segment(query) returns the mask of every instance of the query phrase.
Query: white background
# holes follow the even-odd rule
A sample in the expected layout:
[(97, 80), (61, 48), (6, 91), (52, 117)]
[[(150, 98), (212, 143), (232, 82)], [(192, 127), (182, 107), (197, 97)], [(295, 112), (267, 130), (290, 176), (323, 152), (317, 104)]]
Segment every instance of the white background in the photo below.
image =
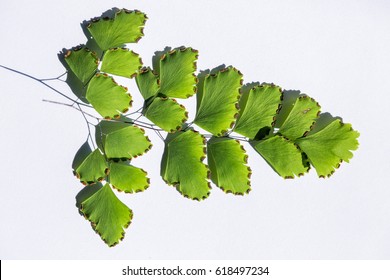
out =
[[(133, 195), (118, 195), (133, 210), (135, 216), (123, 242), (109, 249), (92, 230), (88, 222), (78, 214), (74, 197), (82, 187), (72, 175), (71, 164), (75, 153), (87, 137), (87, 129), (80, 113), (67, 107), (45, 103), (42, 99), (67, 101), (38, 83), (0, 68), (0, 157), (1, 182), (0, 187), (0, 259), (388, 259), (390, 255), (390, 190), (387, 177), (390, 164), (389, 126), (390, 52), (390, 2), (385, 0), (325, 1), (178, 1), (94, 1), (90, 0), (44, 1), (13, 0), (0, 2), (1, 31), (0, 63), (41, 78), (53, 77), (65, 72), (57, 57), (57, 51), (86, 42), (79, 23), (113, 7), (138, 9), (148, 14), (144, 38), (132, 48), (141, 55), (145, 64), (150, 66), (153, 53), (166, 47), (191, 46), (199, 50), (198, 69), (212, 68), (223, 63), (235, 66), (243, 72), (245, 81), (273, 82), (287, 89), (300, 90), (315, 98), (322, 106), (322, 110), (342, 117), (361, 133), (360, 146), (350, 164), (345, 164), (329, 179), (318, 179), (313, 170), (301, 179), (283, 180), (249, 147), (249, 163), (253, 170), (251, 194), (243, 197), (228, 196), (215, 187), (208, 199), (200, 203), (183, 198), (174, 188), (165, 185), (158, 175), (163, 143), (151, 132), (147, 133), (155, 144), (150, 152), (133, 163), (148, 170), (152, 184), (146, 192)], [(134, 86), (134, 80), (127, 84), (135, 99), (141, 104), (141, 98)], [(56, 87), (72, 95), (65, 84), (55, 82)], [(188, 104), (189, 111), (194, 108), (193, 99)]]

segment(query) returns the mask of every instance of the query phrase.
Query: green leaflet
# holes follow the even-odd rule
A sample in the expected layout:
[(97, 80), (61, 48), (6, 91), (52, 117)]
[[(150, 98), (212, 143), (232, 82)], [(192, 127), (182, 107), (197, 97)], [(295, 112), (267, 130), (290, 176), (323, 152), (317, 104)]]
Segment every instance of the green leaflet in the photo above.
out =
[(143, 28), (147, 18), (145, 14), (139, 11), (131, 11), (124, 9), (122, 9), (115, 13), (114, 18), (103, 17), (92, 19), (89, 23), (87, 27), (89, 31), (99, 46), (104, 51), (111, 48), (120, 47), (126, 43), (136, 43), (143, 35)]
[(154, 123), (166, 131), (171, 133), (181, 129), (182, 125), (188, 118), (188, 114), (186, 111), (184, 106), (179, 104), (173, 99), (161, 97), (156, 97), (149, 106), (146, 111), (145, 116)]
[(98, 59), (95, 53), (91, 51), (84, 47), (78, 47), (68, 50), (64, 56), (65, 61), (73, 72), (81, 82), (85, 85), (92, 77), (96, 71), (98, 66)]
[(87, 154), (89, 147), (90, 146), (86, 147), (87, 143), (86, 142), (79, 150), (76, 154), (73, 164), (74, 173), (76, 177), (80, 179), (83, 184), (89, 184), (100, 181), (105, 177), (108, 171), (108, 167), (106, 161), (104, 157), (98, 149), (94, 150)]
[(118, 118), (121, 113), (127, 112), (129, 107), (131, 104), (131, 96), (127, 92), (126, 88), (117, 84), (112, 77), (106, 75), (96, 74), (91, 80), (88, 85), (86, 96), (87, 99), (99, 114), (105, 118)]
[(145, 134), (144, 130), (128, 123), (113, 121), (101, 121), (96, 127), (96, 141), (98, 145), (105, 153), (108, 159), (130, 159), (141, 155), (149, 150), (152, 146), (152, 145), (149, 139)]
[(320, 113), (320, 107), (318, 103), (313, 99), (306, 96), (300, 96), (295, 102), (291, 110), (286, 119), (280, 127), (279, 133), (291, 140), (294, 140), (302, 136), (309, 131), (310, 131), (312, 126), (318, 117)]
[[(76, 203), (80, 213), (86, 217), (105, 242), (110, 246), (117, 244), (123, 237), (125, 228), (130, 224), (133, 214), (115, 195), (112, 188), (129, 193), (140, 192), (149, 187), (149, 179), (145, 171), (130, 164), (130, 160), (148, 151), (152, 145), (143, 130), (134, 125), (136, 121), (123, 116), (131, 104), (132, 98), (125, 87), (119, 85), (105, 73), (130, 78), (135, 77), (138, 88), (144, 99), (143, 109), (135, 111), (155, 124), (139, 122), (141, 126), (154, 130), (158, 135), (161, 130), (169, 132), (165, 140), (164, 153), (161, 162), (161, 176), (169, 184), (174, 185), (183, 196), (196, 200), (208, 198), (210, 191), (209, 179), (226, 193), (243, 194), (249, 192), (251, 171), (247, 164), (247, 153), (237, 139), (249, 138), (252, 146), (281, 177), (288, 178), (303, 175), (313, 165), (320, 177), (330, 176), (342, 161), (349, 161), (352, 157), (352, 151), (357, 149), (359, 132), (352, 130), (352, 126), (325, 114), (318, 115), (321, 109), (317, 102), (298, 91), (287, 90), (282, 93), (280, 87), (270, 84), (251, 83), (242, 87), (242, 74), (235, 68), (222, 65), (212, 70), (201, 71), (196, 78), (198, 51), (183, 47), (172, 49), (167, 47), (161, 52), (155, 52), (152, 62), (153, 69), (143, 67), (139, 55), (124, 48), (124, 44), (137, 42), (143, 35), (143, 28), (147, 17), (143, 12), (113, 8), (99, 17), (83, 23), (82, 28), (88, 39), (87, 44), (60, 53), (58, 57), (67, 70), (67, 83), (78, 98), (75, 102), (81, 111), (79, 100), (89, 104), (105, 119), (95, 126), (97, 148), (93, 152), (87, 141), (77, 152), (72, 165), (75, 174), (85, 186), (76, 197)], [(207, 156), (209, 167), (202, 162), (206, 157), (205, 137), (191, 129), (192, 123), (187, 125), (188, 114), (183, 105), (178, 104), (174, 98), (188, 98), (197, 92), (196, 116), (193, 122), (213, 135), (207, 143)], [(90, 112), (82, 112), (89, 126)], [(239, 133), (245, 137), (239, 137), (234, 134)], [(103, 187), (102, 180), (107, 182)]]
[[(120, 201), (113, 192), (109, 184), (108, 183), (98, 189), (98, 190), (92, 193), (92, 195), (86, 198), (80, 204), (80, 212), (90, 221), (92, 226), (106, 244), (111, 247), (117, 244), (121, 240), (123, 239), (125, 233), (124, 229), (130, 225), (133, 215), (132, 210)], [(79, 197), (86, 196), (84, 195), (79, 195)]]
[(198, 89), (198, 108), (194, 122), (199, 126), (217, 136), (220, 136), (227, 132), (229, 128), (233, 126), (238, 115), (238, 101), (240, 97), (240, 88), (242, 84), (242, 74), (236, 69), (231, 66), (220, 71), (216, 74), (207, 75), (204, 80), (199, 82), (204, 85)]
[(134, 52), (124, 48), (113, 48), (115, 49), (110, 49), (105, 52), (102, 62), (101, 71), (106, 72), (111, 74), (125, 77), (130, 78), (136, 75), (137, 71), (142, 67), (142, 61), (138, 54), (134, 53)]
[(253, 87), (248, 91), (243, 91), (240, 101), (240, 112), (234, 130), (236, 132), (251, 139), (255, 139), (260, 130), (266, 128), (271, 128), (275, 119), (276, 114), (280, 109), (280, 105), (282, 96), (282, 92), (280, 87), (270, 84), (264, 84), (262, 85)]
[(238, 140), (230, 138), (218, 138), (212, 137), (207, 144), (207, 153), (208, 163), (211, 173), (211, 180), (226, 193), (230, 193), (243, 195), (245, 193), (249, 193), (250, 189), (250, 179), (251, 171), (247, 164), (247, 155), (245, 150)]
[(353, 157), (352, 150), (356, 150), (358, 147), (358, 143), (357, 139), (359, 136), (359, 132), (353, 130), (350, 124), (344, 124), (338, 118), (319, 131), (302, 138), (296, 140), (296, 142), (304, 153), (306, 154), (310, 162), (314, 167), (319, 177), (329, 176), (333, 174), (336, 168), (338, 168), (341, 162), (344, 161), (348, 162)]
[(165, 141), (165, 149), (161, 164), (161, 176), (168, 184), (175, 185), (178, 191), (184, 196), (198, 201), (207, 198), (209, 195), (210, 187), (207, 179), (208, 177), (208, 167), (202, 162), (205, 157), (205, 138), (200, 134), (191, 130), (188, 130), (184, 132), (178, 132), (168, 135)]
[(309, 170), (309, 167), (304, 159), (302, 154), (298, 147), (292, 142), (285, 138), (277, 135), (261, 141), (255, 141), (251, 144), (255, 149), (279, 175), (285, 178), (293, 178), (296, 176), (301, 176)]
[(179, 98), (187, 98), (193, 95), (196, 91), (196, 77), (194, 73), (196, 70), (196, 62), (199, 52), (191, 48), (182, 48), (178, 48), (168, 52), (161, 56), (160, 61), (159, 69), (154, 69), (159, 71), (160, 83), (160, 92), (168, 97)]
[(138, 86), (140, 92), (145, 100), (146, 100), (154, 96), (158, 93), (159, 89), (158, 81), (158, 77), (149, 67), (147, 68), (143, 68), (141, 69), (136, 77), (137, 86)]
[(110, 182), (114, 188), (120, 191), (124, 191), (126, 193), (141, 192), (145, 190), (149, 187), (149, 178), (147, 178), (147, 172), (140, 168), (135, 167), (124, 163), (119, 163), (112, 162), (110, 165), (110, 171), (109, 178)]

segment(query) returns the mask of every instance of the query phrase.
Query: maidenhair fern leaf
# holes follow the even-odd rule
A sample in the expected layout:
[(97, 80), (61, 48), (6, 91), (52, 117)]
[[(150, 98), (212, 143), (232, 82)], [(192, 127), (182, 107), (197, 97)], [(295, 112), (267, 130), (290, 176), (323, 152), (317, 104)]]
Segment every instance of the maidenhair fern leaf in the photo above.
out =
[(149, 106), (146, 110), (145, 115), (147, 118), (164, 130), (171, 133), (181, 129), (182, 125), (188, 118), (188, 114), (186, 111), (184, 106), (179, 104), (173, 99), (161, 97), (156, 97)]
[[(104, 157), (98, 148), (87, 155), (83, 154), (85, 153), (80, 150), (85, 149), (84, 144), (76, 155), (75, 159), (73, 169), (74, 167), (74, 173), (76, 177), (80, 179), (83, 184), (91, 184), (100, 181), (105, 177), (108, 172), (108, 166)], [(81, 158), (84, 157), (84, 159)]]
[(202, 83), (203, 87), (198, 89), (198, 108), (194, 122), (199, 126), (217, 136), (220, 136), (227, 132), (233, 126), (238, 115), (238, 101), (240, 97), (240, 88), (242, 84), (242, 74), (236, 69), (232, 67), (228, 67), (214, 74), (207, 75)]
[(242, 195), (250, 191), (250, 179), (251, 171), (247, 164), (247, 155), (245, 150), (238, 140), (225, 137), (220, 138), (212, 137), (207, 144), (207, 155), (208, 163), (211, 173), (211, 181), (227, 193), (239, 194)]
[(133, 216), (132, 210), (120, 201), (113, 192), (109, 184), (108, 183), (100, 188), (90, 196), (80, 203), (80, 212), (90, 221), (93, 228), (101, 237), (104, 242), (111, 247), (115, 245), (124, 238), (125, 230), (130, 224)]
[(295, 102), (291, 110), (286, 119), (280, 127), (279, 133), (291, 140), (294, 140), (302, 136), (309, 131), (310, 131), (312, 126), (318, 117), (320, 113), (320, 107), (318, 103), (313, 99), (306, 96), (300, 96)]
[(358, 149), (358, 143), (357, 138), (359, 137), (359, 133), (352, 129), (351, 125), (342, 123), (338, 118), (324, 128), (317, 132), (296, 140), (296, 142), (302, 150), (307, 156), (310, 162), (314, 167), (319, 177), (323, 177), (332, 175), (335, 169), (339, 167), (340, 163), (343, 161), (349, 162), (353, 155), (351, 151)]
[(97, 69), (98, 65), (98, 59), (95, 53), (91, 51), (84, 47), (76, 47), (67, 51), (64, 56), (66, 62), (70, 68), (76, 76), (84, 85), (92, 78)]
[(158, 93), (159, 89), (158, 81), (158, 77), (149, 67), (147, 68), (142, 68), (139, 72), (136, 78), (137, 85), (140, 92), (144, 99), (146, 100), (154, 96)]
[(137, 71), (142, 67), (142, 61), (138, 54), (134, 52), (124, 48), (113, 48), (115, 49), (110, 49), (105, 52), (102, 62), (101, 71), (106, 72), (111, 74), (125, 77), (130, 78), (136, 75)]
[(168, 135), (165, 141), (165, 148), (161, 166), (161, 177), (169, 184), (174, 185), (181, 194), (191, 199), (200, 200), (207, 198), (209, 195), (210, 188), (208, 180), (208, 168), (203, 162), (206, 153), (205, 148), (205, 138), (200, 134), (192, 130), (188, 130), (184, 132), (178, 132)]
[(261, 141), (255, 141), (251, 144), (255, 149), (267, 162), (279, 175), (285, 178), (293, 178), (296, 176), (300, 176), (307, 172), (309, 168), (301, 152), (297, 146), (292, 142), (285, 138), (277, 135)]
[(272, 84), (265, 84), (253, 87), (249, 90), (243, 91), (240, 101), (240, 110), (238, 119), (234, 128), (234, 131), (251, 139), (255, 139), (258, 134), (262, 129), (266, 128), (270, 129), (273, 125), (276, 115), (279, 110), (282, 97), (282, 93), (281, 88)]
[[(98, 148), (93, 151), (87, 142), (93, 140), (89, 132), (88, 140), (77, 152), (72, 165), (75, 174), (85, 186), (76, 197), (78, 211), (89, 220), (96, 231), (110, 247), (116, 244), (124, 237), (124, 229), (129, 225), (133, 215), (131, 210), (117, 198), (112, 188), (128, 193), (140, 192), (149, 187), (149, 179), (145, 171), (130, 164), (130, 160), (148, 151), (153, 146), (143, 130), (134, 124), (153, 130), (162, 139), (161, 130), (168, 132), (164, 142), (164, 152), (161, 162), (161, 176), (166, 183), (173, 185), (185, 197), (196, 200), (202, 200), (208, 197), (211, 189), (209, 179), (225, 192), (242, 195), (249, 192), (251, 171), (247, 163), (247, 154), (238, 139), (248, 141), (252, 146), (279, 175), (285, 178), (291, 178), (305, 174), (313, 165), (320, 177), (330, 176), (342, 161), (349, 161), (352, 157), (352, 151), (357, 149), (359, 133), (337, 119), (319, 116), (320, 107), (314, 99), (300, 95), (300, 91), (281, 91), (280, 87), (270, 84), (252, 83), (242, 87), (243, 76), (237, 69), (223, 65), (212, 70), (201, 71), (196, 78), (198, 51), (184, 47), (173, 49), (166, 47), (164, 51), (155, 53), (152, 61), (153, 69), (144, 67), (138, 54), (125, 48), (125, 44), (137, 42), (143, 35), (143, 29), (147, 16), (141, 12), (115, 8), (83, 24), (83, 29), (88, 38), (87, 46), (97, 52), (98, 56), (83, 45), (60, 53), (59, 57), (67, 71), (66, 81), (78, 99), (74, 100), (57, 91), (72, 101), (82, 113), (87, 125), (91, 125), (89, 118), (100, 121), (95, 127), (95, 139)], [(134, 77), (139, 90), (144, 99), (143, 108), (124, 116), (132, 102), (132, 98), (125, 87), (119, 85), (105, 73), (130, 78)], [(188, 114), (184, 106), (177, 103), (174, 98), (188, 98), (196, 93), (196, 113), (193, 122), (187, 124)], [(106, 121), (82, 109), (81, 105), (95, 109)], [(192, 125), (197, 125), (212, 134), (203, 135), (193, 130)], [(208, 166), (204, 163), (207, 151)], [(153, 123), (142, 120), (144, 116)], [(133, 119), (126, 117), (137, 114)], [(103, 186), (102, 180), (108, 182)]]
[(149, 139), (145, 134), (144, 130), (137, 127), (131, 124), (117, 121), (101, 121), (96, 127), (96, 139), (99, 146), (104, 152), (108, 159), (130, 159), (134, 157), (139, 156), (148, 151), (152, 146), (152, 145)]
[(131, 104), (131, 96), (127, 92), (127, 88), (119, 85), (115, 82), (113, 78), (106, 75), (96, 74), (91, 80), (88, 85), (86, 96), (87, 99), (99, 114), (105, 118), (117, 118), (123, 113), (127, 112), (129, 107)]
[(196, 77), (194, 73), (196, 70), (196, 62), (199, 52), (191, 48), (183, 48), (177, 48), (162, 55), (160, 59), (160, 63), (158, 71), (159, 71), (160, 83), (160, 92), (168, 97), (179, 98), (187, 98), (193, 95), (196, 91)]
[(106, 17), (102, 17), (93, 19), (88, 23), (87, 28), (99, 46), (104, 51), (111, 48), (120, 47), (126, 43), (136, 43), (143, 35), (143, 28), (147, 18), (145, 14), (139, 11), (131, 11), (123, 9), (115, 13), (114, 18)]
[(143, 191), (149, 187), (149, 178), (147, 178), (147, 172), (140, 168), (135, 167), (131, 165), (124, 163), (119, 163), (112, 162), (110, 165), (110, 169), (109, 180), (114, 188), (127, 193), (139, 192)]

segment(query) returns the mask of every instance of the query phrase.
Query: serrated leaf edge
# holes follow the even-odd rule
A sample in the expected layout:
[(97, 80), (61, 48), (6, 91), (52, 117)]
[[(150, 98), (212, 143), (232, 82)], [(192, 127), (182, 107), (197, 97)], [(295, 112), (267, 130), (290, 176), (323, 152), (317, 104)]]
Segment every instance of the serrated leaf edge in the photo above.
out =
[[(241, 77), (240, 82), (240, 87), (238, 90), (237, 100), (235, 104), (235, 111), (233, 117), (234, 120), (230, 123), (229, 127), (230, 128), (226, 130), (222, 130), (218, 133), (214, 136), (220, 137), (225, 135), (228, 131), (233, 129), (239, 115), (239, 109), (240, 109), (239, 105), (239, 101), (241, 97), (242, 93), (243, 79), (243, 74), (236, 68), (232, 66), (228, 66), (215, 72), (216, 73), (211, 73), (206, 75), (205, 78), (206, 79), (209, 77), (215, 78), (221, 73), (231, 70), (238, 73)], [(201, 101), (202, 102), (203, 101), (203, 97)]]
[(242, 196), (246, 194), (249, 194), (252, 189), (251, 188), (251, 183), (250, 179), (252, 174), (252, 172), (251, 168), (247, 165), (248, 163), (248, 155), (246, 149), (241, 144), (239, 140), (235, 139), (235, 141), (239, 144), (241, 149), (244, 153), (243, 162), (244, 162), (248, 172), (247, 179), (247, 184), (249, 188), (244, 192), (234, 192), (230, 190), (226, 190), (222, 185), (217, 185), (214, 183), (217, 187), (221, 189), (224, 193), (228, 194), (230, 193), (237, 196)]
[[(204, 144), (203, 150), (203, 154), (200, 158), (200, 162), (206, 166), (207, 170), (207, 175), (206, 177), (209, 190), (211, 190), (212, 189), (210, 181), (211, 175), (208, 165), (204, 163), (203, 162), (206, 157), (207, 152), (206, 147), (207, 141), (205, 137), (198, 131), (192, 129), (193, 132), (199, 135), (200, 135), (203, 140), (203, 146)], [(199, 199), (200, 198), (192, 198), (180, 191), (178, 187), (180, 186), (180, 182), (170, 182), (162, 178), (164, 182), (168, 185), (173, 187), (184, 197), (191, 200), (200, 202), (201, 201), (207, 199), (210, 195), (210, 191), (204, 196)]]
[[(129, 222), (123, 226), (123, 227), (119, 241), (116, 242), (110, 245), (109, 246), (108, 241), (103, 238), (101, 234), (97, 231), (96, 226), (97, 228), (97, 224), (91, 221), (86, 213), (83, 212), (83, 204), (86, 200), (82, 202), (80, 207), (79, 210), (83, 215), (84, 218), (90, 222), (92, 228), (95, 232), (95, 233), (99, 235), (99, 236), (103, 241), (106, 244), (110, 247), (113, 247), (117, 245), (121, 241), (124, 239), (126, 233), (124, 229), (127, 229), (130, 225), (134, 216), (132, 209), (131, 209), (127, 207), (130, 213), (129, 218)], [(87, 201), (89, 199), (88, 197)]]
[[(121, 51), (129, 52), (137, 56), (138, 56), (140, 65), (137, 70), (136, 73), (132, 74), (129, 78), (133, 78), (137, 76), (138, 72), (140, 72), (142, 67), (143, 63), (142, 59), (139, 54), (128, 48), (124, 47), (114, 47), (116, 48), (111, 48), (107, 50), (112, 52)], [(103, 56), (103, 60), (102, 63), (104, 61), (104, 57)], [(109, 73), (108, 71), (107, 73)]]
[[(143, 189), (138, 189), (134, 191), (128, 190), (122, 190), (116, 187), (115, 185), (111, 184), (112, 187), (116, 190), (121, 193), (122, 192), (127, 193), (125, 194), (130, 194), (143, 192), (149, 188), (150, 186), (150, 178), (145, 176), (147, 180), (147, 184), (143, 187), (141, 188)], [(144, 169), (140, 168), (140, 169), (145, 175), (149, 175), (148, 174)]]
[[(194, 79), (194, 82), (193, 93), (185, 95), (187, 99), (197, 93), (197, 88), (196, 84), (198, 83), (198, 79), (196, 75), (195, 76), (195, 72), (197, 69), (197, 60), (199, 55), (197, 54), (199, 53), (198, 50), (194, 49), (191, 47), (187, 47), (181, 46), (183, 47), (175, 48), (165, 53), (160, 57), (160, 61), (164, 61), (166, 59), (167, 55), (173, 55), (178, 52), (185, 52), (188, 50), (192, 51), (190, 52), (196, 53), (195, 58), (195, 59), (193, 62), (193, 71), (192, 75)], [(158, 86), (160, 86), (160, 79), (159, 75), (157, 80)]]
[[(117, 83), (114, 78), (106, 73), (101, 73), (99, 72), (95, 74), (95, 77), (99, 77), (102, 76), (110, 78), (113, 84), (120, 87), (125, 90), (126, 94), (131, 97), (130, 98), (129, 105), (125, 109), (119, 110), (116, 111), (121, 111), (122, 114), (124, 114), (130, 110), (128, 109), (132, 107), (133, 100), (131, 95), (128, 91), (128, 88)], [(106, 116), (104, 118), (105, 120), (118, 119), (120, 118), (121, 114), (117, 114), (119, 115), (114, 115), (114, 117)]]
[(114, 21), (116, 17), (124, 12), (124, 13), (129, 14), (134, 13), (138, 14), (142, 14), (144, 15), (144, 19), (142, 23), (144, 25), (140, 27), (140, 31), (141, 35), (140, 36), (136, 38), (135, 43), (137, 43), (144, 35), (144, 26), (148, 18), (146, 14), (138, 10), (130, 10), (123, 8), (114, 13), (116, 14), (112, 17), (107, 17), (109, 16), (103, 17), (104, 16), (95, 17), (91, 18), (86, 24), (87, 28), (90, 29), (93, 24), (103, 20), (105, 21), (110, 20), (110, 21)]

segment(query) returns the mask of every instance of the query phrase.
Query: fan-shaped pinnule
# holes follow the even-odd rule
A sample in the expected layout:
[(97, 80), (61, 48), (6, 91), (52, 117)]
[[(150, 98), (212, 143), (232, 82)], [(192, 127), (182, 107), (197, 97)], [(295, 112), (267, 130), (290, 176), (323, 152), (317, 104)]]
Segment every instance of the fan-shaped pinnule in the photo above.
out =
[(247, 160), (248, 156), (244, 148), (238, 140), (226, 137), (212, 137), (207, 143), (207, 154), (208, 164), (210, 169), (212, 182), (227, 193), (232, 193), (238, 195), (242, 195), (250, 192), (250, 182), (251, 170), (247, 164)]
[(161, 165), (161, 176), (166, 183), (176, 186), (177, 190), (184, 196), (191, 199), (201, 201), (209, 196), (210, 188), (208, 180), (209, 172), (207, 167), (203, 162), (206, 155), (205, 140), (204, 136), (199, 133), (192, 130), (188, 130), (186, 131), (180, 131), (168, 135), (165, 141), (165, 147)]
[(292, 178), (303, 175), (310, 169), (307, 163), (298, 146), (293, 142), (282, 136), (276, 135), (264, 139), (259, 141), (254, 141), (251, 143), (254, 148), (278, 174), (284, 178)]
[(307, 156), (310, 162), (314, 167), (319, 177), (331, 176), (342, 161), (348, 162), (353, 156), (352, 151), (358, 149), (358, 143), (357, 139), (360, 135), (358, 131), (353, 130), (351, 124), (343, 123), (340, 119), (335, 119), (322, 129), (313, 133), (309, 133), (306, 137), (299, 138), (296, 141), (300, 148)]
[(113, 120), (110, 121), (106, 120), (101, 121), (96, 127), (95, 138), (99, 147), (105, 154), (108, 159), (119, 160), (123, 159), (124, 160), (130, 159), (141, 155), (148, 151), (152, 146), (152, 145), (144, 130), (132, 124), (132, 120), (123, 117), (117, 121)]
[(108, 166), (105, 159), (103, 155), (98, 148), (93, 151), (92, 152), (87, 142), (81, 147), (76, 154), (72, 165), (74, 174), (84, 185), (95, 183), (102, 180), (108, 172)]
[(198, 51), (192, 48), (180, 47), (165, 53), (160, 57), (159, 69), (155, 69), (159, 76), (160, 92), (166, 96), (174, 98), (188, 98), (196, 93), (196, 85), (197, 79), (195, 75), (195, 72), (197, 68), (196, 63), (198, 56)]
[(143, 30), (147, 17), (145, 14), (137, 10), (132, 11), (126, 9), (122, 9), (115, 12), (113, 16), (103, 16), (91, 19), (90, 21), (85, 24), (88, 30), (100, 48), (105, 51), (111, 48), (121, 47), (127, 43), (135, 43), (139, 41), (143, 35)]
[(307, 96), (308, 95), (304, 95), (298, 97), (294, 103), (292, 108), (287, 117), (280, 126), (278, 132), (289, 139), (294, 140), (305, 135), (305, 134), (311, 130), (313, 125), (317, 119), (320, 113), (320, 105), (314, 99)]
[(68, 66), (82, 83), (86, 85), (96, 72), (98, 67), (98, 62), (99, 62), (98, 58), (95, 53), (90, 50), (84, 46), (81, 45), (65, 51), (64, 55), (64, 59)]
[(126, 48), (114, 48), (106, 51), (102, 60), (101, 71), (106, 72), (111, 74), (128, 78), (134, 77), (142, 66), (142, 60), (138, 54)]
[(165, 131), (172, 133), (176, 131), (181, 129), (182, 125), (185, 123), (188, 118), (188, 113), (183, 105), (179, 104), (175, 99), (171, 99), (166, 97), (156, 97), (146, 109), (145, 116), (155, 124)]
[(251, 139), (255, 139), (259, 132), (267, 128), (269, 131), (273, 127), (276, 116), (280, 109), (281, 108), (282, 92), (281, 88), (272, 84), (262, 84), (249, 88), (244, 86), (242, 89), (242, 95), (239, 103), (240, 107), (239, 116), (233, 131), (236, 132)]
[(79, 211), (84, 215), (86, 219), (90, 221), (93, 228), (101, 237), (106, 244), (111, 247), (115, 245), (124, 238), (125, 233), (124, 229), (129, 226), (133, 217), (133, 211), (119, 200), (113, 192), (109, 184), (107, 183), (102, 187), (88, 197), (84, 197), (84, 200), (79, 202), (80, 206)]
[(149, 187), (150, 180), (147, 176), (147, 172), (142, 169), (126, 163), (118, 162), (111, 162), (110, 167), (109, 180), (113, 187), (118, 190), (127, 193), (136, 193), (141, 192), (145, 190)]
[(139, 90), (144, 99), (147, 100), (150, 98), (154, 97), (159, 91), (158, 75), (149, 67), (143, 67), (139, 72), (137, 76), (136, 77), (136, 82)]
[(132, 99), (126, 88), (117, 84), (113, 78), (105, 74), (101, 74), (97, 73), (91, 80), (88, 85), (86, 96), (87, 99), (97, 112), (103, 117), (107, 119), (115, 118), (119, 118), (121, 114), (125, 113), (131, 105)]
[(203, 88), (198, 88), (197, 110), (194, 123), (216, 136), (221, 136), (227, 132), (231, 128), (232, 128), (238, 116), (238, 103), (240, 96), (240, 89), (242, 85), (242, 74), (235, 68), (229, 67), (208, 75), (204, 79), (204, 81), (199, 81)]

